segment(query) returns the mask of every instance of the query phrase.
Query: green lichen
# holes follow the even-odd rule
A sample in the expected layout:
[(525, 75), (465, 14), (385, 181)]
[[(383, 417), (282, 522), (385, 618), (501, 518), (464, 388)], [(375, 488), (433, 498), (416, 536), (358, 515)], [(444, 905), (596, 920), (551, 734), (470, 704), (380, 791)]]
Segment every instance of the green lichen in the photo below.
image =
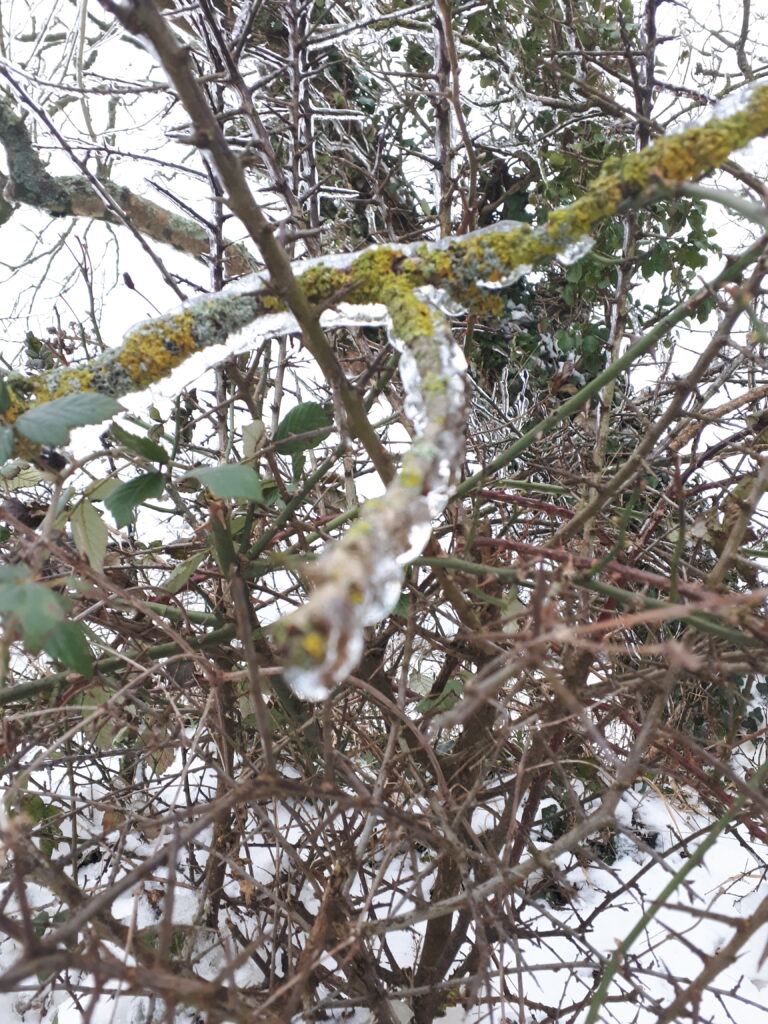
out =
[(431, 284), (437, 287), (450, 287), (454, 280), (454, 272), (453, 263), (450, 253), (444, 249), (431, 250), (424, 244), (418, 248), (416, 257), (405, 261), (403, 265), (403, 272), (412, 278), (417, 286), (423, 284)]
[(482, 282), (497, 283), (502, 281), (518, 268), (531, 266), (556, 252), (556, 246), (539, 231), (534, 231), (526, 224), (509, 230), (501, 229), (497, 232), (474, 235), (448, 243), (442, 250), (430, 255), (425, 262), (424, 275), (433, 283), (446, 287), (452, 298), (472, 313), (481, 317), (498, 318), (504, 314), (505, 300), (498, 289), (482, 287)]
[[(346, 537), (348, 540), (369, 535), (373, 529), (372, 524), (363, 519), (358, 519), (347, 529)], [(366, 507), (370, 504), (368, 501)]]
[(295, 623), (279, 621), (273, 625), (273, 635), (276, 645), (282, 651), (286, 661), (293, 666), (305, 668), (313, 668), (322, 662), (326, 654), (328, 642), (326, 634), (308, 623), (306, 627), (298, 627)]
[(68, 197), (66, 189), (45, 168), (35, 147), (23, 119), (15, 114), (8, 102), (3, 98), (0, 102), (0, 131), (8, 164), (10, 182), (12, 182), (14, 198), (18, 201), (57, 213), (64, 213), (68, 207)]
[(134, 389), (135, 385), (129, 373), (119, 361), (119, 350), (109, 350), (104, 353), (92, 364), (93, 384), (93, 390), (117, 398), (129, 393)]
[(588, 188), (585, 194), (568, 207), (550, 213), (545, 226), (545, 238), (541, 240), (543, 254), (550, 257), (593, 231), (600, 221), (616, 213), (623, 196), (619, 176), (613, 173), (599, 176)]
[(261, 307), (265, 313), (275, 313), (284, 312), (286, 308), (285, 305), (281, 299), (274, 295), (268, 294), (261, 297)]
[(194, 305), (191, 309), (194, 318), (191, 334), (197, 348), (201, 349), (224, 343), (234, 334), (255, 321), (263, 309), (263, 305), (256, 297), (248, 295), (229, 295), (223, 294), (215, 298), (207, 299)]
[(504, 314), (506, 307), (504, 298), (497, 290), (483, 289), (475, 282), (469, 281), (460, 289), (456, 289), (454, 294), (457, 301), (475, 316), (485, 319), (495, 320), (501, 318)]
[[(300, 275), (299, 281), (310, 302), (317, 305), (348, 289), (353, 303), (383, 303), (389, 311), (395, 336), (413, 350), (423, 370), (425, 397), (445, 384), (438, 372), (431, 380), (423, 367), (431, 365), (430, 345), (438, 325), (431, 309), (414, 292), (428, 283), (445, 291), (471, 313), (488, 318), (502, 317), (507, 307), (502, 289), (483, 287), (482, 282), (503, 284), (515, 271), (548, 260), (584, 236), (592, 234), (600, 221), (617, 213), (626, 199), (641, 194), (656, 181), (689, 181), (722, 164), (729, 154), (758, 136), (768, 134), (768, 86), (753, 88), (745, 105), (736, 113), (655, 141), (642, 152), (609, 160), (576, 203), (552, 212), (543, 226), (519, 225), (443, 242), (437, 250), (424, 243), (407, 255), (402, 249), (386, 245), (360, 254), (345, 270), (317, 264)], [(161, 379), (194, 351), (222, 341), (263, 314), (286, 310), (283, 300), (265, 290), (255, 295), (224, 295), (194, 303), (184, 312), (161, 317), (130, 332), (120, 350), (105, 352), (86, 367), (59, 368), (23, 385), (11, 388), (11, 403), (2, 420), (9, 424), (32, 405), (78, 391), (91, 390), (117, 397)], [(47, 181), (47, 173), (27, 148), (17, 158), (14, 177), (18, 186), (31, 188), (34, 182)], [(0, 118), (11, 133), (21, 126), (0, 106)]]
[(23, 384), (8, 383), (8, 393), (9, 403), (8, 407), (0, 416), (0, 422), (6, 425), (10, 425), (24, 412), (30, 407), (30, 402), (28, 397), (24, 392), (29, 390), (29, 388), (24, 388)]
[(418, 273), (411, 262), (410, 273), (402, 266), (406, 261), (401, 250), (385, 246), (364, 253), (351, 265), (349, 278), (355, 284), (354, 301), (364, 303), (381, 303), (385, 305), (390, 316), (395, 337), (406, 345), (420, 337), (430, 337), (433, 331), (434, 321), (428, 306), (414, 295), (414, 287), (424, 283), (423, 275)]
[(388, 286), (383, 293), (383, 300), (391, 317), (394, 336), (405, 345), (409, 345), (418, 339), (432, 337), (434, 320), (428, 306), (414, 295), (413, 291), (404, 280)]

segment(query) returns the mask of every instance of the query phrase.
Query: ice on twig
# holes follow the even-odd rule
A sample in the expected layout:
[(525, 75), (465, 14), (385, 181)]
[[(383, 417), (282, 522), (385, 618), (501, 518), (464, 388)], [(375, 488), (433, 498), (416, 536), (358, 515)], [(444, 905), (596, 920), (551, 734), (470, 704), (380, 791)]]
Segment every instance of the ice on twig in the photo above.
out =
[(588, 235), (584, 235), (557, 254), (557, 260), (563, 265), (568, 266), (576, 262), (588, 254), (594, 246), (595, 240)]
[(425, 287), (415, 295), (429, 313), (430, 333), (400, 338), (390, 315), (386, 321), (391, 343), (401, 353), (400, 372), (405, 394), (405, 410), (418, 432), (399, 472), (383, 497), (367, 503), (358, 522), (317, 561), (310, 574), (315, 587), (304, 606), (278, 623), (276, 633), (287, 661), (286, 677), (298, 695), (309, 700), (323, 699), (351, 671), (362, 653), (363, 628), (381, 620), (392, 610), (400, 595), (406, 565), (423, 550), (430, 536), (432, 519), (446, 506), (463, 460), (466, 411), (466, 364), (463, 354), (454, 341), (449, 320), (445, 314), (446, 295)]

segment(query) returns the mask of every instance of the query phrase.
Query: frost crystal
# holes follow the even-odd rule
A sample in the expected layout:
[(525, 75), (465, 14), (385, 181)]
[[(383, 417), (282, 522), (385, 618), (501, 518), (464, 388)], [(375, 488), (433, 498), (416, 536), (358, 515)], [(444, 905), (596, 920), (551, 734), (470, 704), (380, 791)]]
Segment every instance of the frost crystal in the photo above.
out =
[(326, 310), (321, 314), (320, 321), (323, 328), (330, 329), (335, 327), (356, 326), (384, 326), (387, 321), (386, 307), (382, 304), (374, 303), (354, 305), (347, 303), (339, 303), (335, 308)]
[(479, 287), (489, 290), (500, 290), (509, 286), (531, 273), (534, 268), (530, 265), (521, 264), (503, 277), (497, 280), (479, 280), (476, 282)]
[(408, 547), (397, 556), (397, 560), (400, 565), (405, 566), (423, 551), (429, 539), (431, 531), (431, 518), (435, 514), (426, 499), (416, 499), (427, 503), (421, 521), (415, 521), (408, 534)]
[(557, 254), (558, 261), (564, 265), (568, 266), (576, 262), (589, 253), (595, 244), (595, 240), (591, 237), (587, 235), (582, 235), (578, 240), (568, 246), (562, 251)]
[(723, 97), (713, 106), (704, 110), (700, 116), (690, 123), (704, 125), (713, 120), (719, 120), (729, 118), (745, 109), (749, 105), (754, 89), (757, 88), (757, 82), (747, 84), (741, 88)]
[(431, 306), (439, 310), (444, 316), (449, 317), (458, 316), (466, 312), (465, 308), (448, 294), (449, 293), (444, 289), (437, 288), (431, 285), (427, 285), (420, 288), (415, 289), (414, 294), (420, 299)]

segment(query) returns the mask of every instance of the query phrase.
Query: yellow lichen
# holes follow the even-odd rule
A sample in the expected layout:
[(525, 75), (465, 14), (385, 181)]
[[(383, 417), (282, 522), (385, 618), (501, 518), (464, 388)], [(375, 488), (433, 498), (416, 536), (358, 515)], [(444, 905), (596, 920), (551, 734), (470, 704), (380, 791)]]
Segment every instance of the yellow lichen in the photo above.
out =
[(10, 425), (23, 413), (30, 407), (29, 401), (24, 399), (18, 395), (12, 386), (8, 387), (9, 405), (0, 418), (5, 424)]
[(441, 287), (450, 286), (453, 282), (453, 265), (450, 252), (445, 249), (430, 251), (426, 245), (421, 245), (417, 253), (417, 257), (404, 261), (402, 269), (403, 273), (415, 288), (424, 284), (431, 284)]
[(327, 638), (319, 632), (315, 630), (309, 632), (301, 638), (301, 646), (306, 653), (314, 660), (321, 661), (325, 655), (327, 648)]
[(56, 379), (55, 387), (50, 393), (50, 398), (57, 398), (77, 392), (93, 390), (93, 374), (88, 367), (80, 368), (68, 368), (62, 371)]
[(423, 479), (423, 474), (417, 467), (405, 464), (401, 470), (398, 477), (400, 484), (404, 487), (410, 490), (420, 490)]
[(504, 299), (498, 290), (480, 288), (476, 283), (472, 282), (465, 285), (457, 294), (457, 300), (476, 316), (494, 319), (503, 316), (505, 309)]
[(261, 297), (261, 305), (264, 311), (272, 313), (281, 312), (285, 310), (284, 303), (276, 296), (267, 294)]
[(386, 305), (392, 320), (394, 336), (405, 344), (421, 337), (431, 337), (434, 329), (434, 319), (427, 305), (418, 299), (406, 282), (395, 279), (382, 289), (382, 300)]
[(137, 387), (141, 388), (163, 378), (198, 348), (192, 333), (195, 318), (189, 310), (163, 317), (140, 326), (127, 336), (118, 356), (118, 360)]
[(396, 266), (404, 261), (402, 251), (386, 246), (362, 254), (352, 265), (348, 279), (355, 284), (354, 301), (359, 302), (381, 303), (386, 306), (392, 320), (395, 336), (406, 343), (418, 337), (431, 336), (434, 325), (433, 319), (428, 307), (414, 295), (415, 282), (411, 273), (406, 273), (404, 267)]
[(583, 195), (568, 207), (550, 213), (546, 226), (546, 232), (553, 243), (553, 250), (545, 243), (543, 255), (553, 255), (561, 248), (592, 232), (600, 220), (615, 213), (622, 198), (622, 192), (618, 174), (599, 175)]
[(443, 374), (432, 371), (425, 374), (422, 380), (422, 385), (421, 389), (424, 395), (444, 395), (447, 389), (447, 381)]
[[(372, 524), (363, 519), (359, 519), (351, 525), (348, 530), (346, 536), (349, 539), (353, 539), (358, 536), (367, 536), (373, 529)], [(370, 506), (370, 502), (366, 502), (366, 507)]]
[(684, 181), (696, 178), (710, 170), (719, 167), (731, 153), (747, 144), (751, 139), (768, 132), (768, 87), (762, 87), (754, 90), (745, 108), (726, 118), (714, 119), (702, 126), (695, 126), (681, 133), (659, 139), (640, 153), (630, 154), (622, 160), (620, 175), (624, 187), (633, 190), (645, 188), (655, 178), (673, 181)]
[(341, 270), (327, 267), (322, 264), (318, 264), (305, 272), (297, 279), (306, 297), (311, 303), (316, 304), (327, 300), (349, 283), (349, 274)]
[(355, 282), (355, 301), (373, 303), (386, 301), (382, 295), (382, 288), (396, 277), (393, 268), (395, 263), (402, 259), (403, 255), (401, 251), (388, 246), (384, 246), (363, 253), (355, 260), (350, 269), (350, 279)]

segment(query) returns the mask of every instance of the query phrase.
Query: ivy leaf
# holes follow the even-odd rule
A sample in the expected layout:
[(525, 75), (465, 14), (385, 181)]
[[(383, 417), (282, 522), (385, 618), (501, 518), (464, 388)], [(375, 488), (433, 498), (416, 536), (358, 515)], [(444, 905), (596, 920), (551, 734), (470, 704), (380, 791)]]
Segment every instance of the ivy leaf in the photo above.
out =
[(87, 641), (84, 628), (81, 624), (71, 621), (64, 621), (59, 623), (46, 635), (43, 645), (44, 649), (50, 656), (78, 674), (88, 677), (93, 675), (93, 654)]
[(260, 481), (256, 473), (251, 467), (240, 464), (233, 464), (214, 467), (195, 469), (186, 473), (183, 478), (193, 477), (200, 481), (203, 486), (208, 488), (214, 495), (220, 498), (238, 498), (258, 502), (263, 502), (263, 495)]
[(110, 428), (111, 435), (126, 449), (150, 461), (166, 464), (168, 460), (168, 454), (162, 446), (148, 438), (132, 434), (116, 424), (112, 424)]
[(104, 503), (113, 514), (117, 527), (123, 527), (128, 525), (133, 521), (134, 509), (148, 499), (161, 497), (164, 487), (164, 475), (159, 472), (151, 472), (137, 477), (117, 487), (109, 496), (104, 499)]
[(32, 442), (46, 446), (61, 445), (68, 443), (70, 430), (75, 427), (98, 423), (120, 412), (121, 408), (113, 398), (94, 392), (82, 392), (62, 397), (36, 406), (20, 415), (15, 422), (16, 429)]
[(70, 522), (75, 543), (79, 554), (87, 559), (92, 568), (100, 572), (103, 566), (108, 537), (107, 528), (99, 513), (87, 498), (79, 503), (70, 516)]
[[(298, 403), (281, 421), (274, 435), (275, 449), (280, 455), (294, 455), (314, 447), (331, 433), (333, 421), (330, 409), (315, 402)], [(323, 431), (311, 437), (302, 437), (290, 441), (291, 435), (304, 434), (315, 431)]]

